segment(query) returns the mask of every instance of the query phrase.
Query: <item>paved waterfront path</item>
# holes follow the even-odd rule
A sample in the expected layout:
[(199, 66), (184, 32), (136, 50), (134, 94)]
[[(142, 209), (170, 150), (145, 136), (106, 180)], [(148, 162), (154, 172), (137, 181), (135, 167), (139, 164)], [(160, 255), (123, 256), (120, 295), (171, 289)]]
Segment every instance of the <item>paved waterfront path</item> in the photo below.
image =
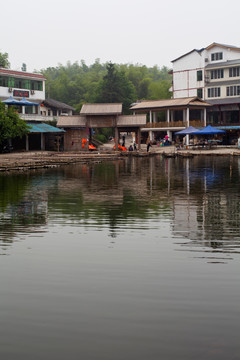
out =
[(0, 171), (18, 170), (22, 170), (54, 167), (67, 164), (79, 162), (100, 161), (119, 158), (121, 155), (117, 152), (108, 153), (76, 152), (62, 152), (36, 151), (32, 151), (28, 152), (15, 152), (7, 154), (0, 154)]

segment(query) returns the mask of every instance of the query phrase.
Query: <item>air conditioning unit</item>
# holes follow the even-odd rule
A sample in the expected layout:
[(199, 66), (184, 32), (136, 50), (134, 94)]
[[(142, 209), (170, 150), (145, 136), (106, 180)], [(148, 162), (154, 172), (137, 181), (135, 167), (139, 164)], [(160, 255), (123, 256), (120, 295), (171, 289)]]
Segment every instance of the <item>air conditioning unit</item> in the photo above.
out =
[(10, 93), (13, 91), (12, 88), (9, 88), (8, 91)]
[(208, 58), (205, 58), (205, 62), (208, 62), (209, 61)]
[(35, 91), (33, 90), (31, 90), (31, 94), (34, 95), (35, 93)]

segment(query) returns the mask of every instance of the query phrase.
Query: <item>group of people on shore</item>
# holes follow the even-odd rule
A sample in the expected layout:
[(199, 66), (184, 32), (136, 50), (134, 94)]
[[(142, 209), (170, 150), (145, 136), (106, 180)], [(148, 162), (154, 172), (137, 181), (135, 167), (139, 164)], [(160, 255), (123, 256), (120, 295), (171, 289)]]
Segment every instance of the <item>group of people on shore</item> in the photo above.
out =
[[(134, 140), (133, 146), (131, 143), (128, 149), (128, 151), (136, 151), (137, 149), (137, 147), (135, 142)], [(125, 135), (123, 135), (122, 138), (122, 147), (126, 148), (125, 147)]]

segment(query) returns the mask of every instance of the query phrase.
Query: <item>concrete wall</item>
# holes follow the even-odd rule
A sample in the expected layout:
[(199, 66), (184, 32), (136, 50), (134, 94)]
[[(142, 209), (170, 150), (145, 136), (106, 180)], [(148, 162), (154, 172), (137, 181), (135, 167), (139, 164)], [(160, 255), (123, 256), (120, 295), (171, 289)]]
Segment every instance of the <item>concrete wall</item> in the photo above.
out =
[[(197, 89), (204, 87), (204, 58), (202, 54), (195, 51), (183, 57), (173, 63), (173, 98), (179, 98), (186, 97), (197, 96)], [(197, 71), (202, 71), (202, 81), (197, 81)]]

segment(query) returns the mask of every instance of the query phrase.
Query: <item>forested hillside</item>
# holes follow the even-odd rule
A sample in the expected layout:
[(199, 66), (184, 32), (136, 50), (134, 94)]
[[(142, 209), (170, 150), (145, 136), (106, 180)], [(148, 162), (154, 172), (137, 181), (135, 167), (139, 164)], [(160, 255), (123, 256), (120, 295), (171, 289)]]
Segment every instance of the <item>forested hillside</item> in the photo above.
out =
[(41, 70), (41, 73), (47, 78), (46, 85), (46, 96), (68, 104), (72, 106), (79, 112), (83, 103), (106, 102), (123, 102), (123, 112), (128, 113), (129, 105), (137, 100), (148, 99), (153, 99), (170, 98), (169, 88), (171, 87), (171, 76), (167, 67), (160, 68), (156, 66), (149, 68), (143, 65), (123, 64), (117, 64), (107, 63), (102, 65), (98, 59), (92, 65), (87, 66), (84, 61), (72, 63), (69, 62), (65, 65), (61, 65)]

